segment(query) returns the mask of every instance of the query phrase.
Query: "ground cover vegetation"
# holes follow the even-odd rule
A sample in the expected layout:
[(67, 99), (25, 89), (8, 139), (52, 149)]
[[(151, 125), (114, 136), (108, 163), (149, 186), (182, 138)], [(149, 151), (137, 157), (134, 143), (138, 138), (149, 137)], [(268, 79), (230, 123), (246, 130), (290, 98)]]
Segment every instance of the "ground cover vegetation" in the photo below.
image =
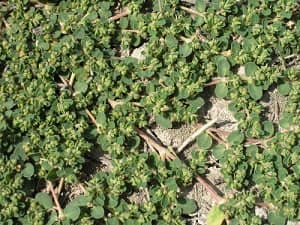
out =
[[(66, 224), (149, 225), (185, 225), (186, 218), (197, 209), (196, 202), (181, 195), (180, 190), (198, 181), (208, 189), (219, 204), (212, 209), (207, 224), (272, 224), (276, 225), (285, 224), (287, 220), (300, 220), (300, 84), (298, 63), (300, 43), (300, 2), (296, 0), (199, 0), (195, 2), (172, 0), (125, 0), (119, 1), (81, 0), (49, 1), (10, 0), (0, 2), (0, 218), (0, 225), (20, 224), (37, 225)], [(238, 122), (238, 129), (226, 135), (224, 140), (216, 127), (200, 134), (197, 138), (198, 147), (193, 149), (190, 159), (179, 157), (175, 149), (162, 146), (146, 130), (153, 123), (167, 129), (177, 124), (203, 122), (197, 113), (207, 101), (202, 94), (209, 88), (214, 88), (214, 96), (230, 101), (229, 108)], [(275, 88), (288, 99), (278, 124), (266, 117), (261, 98)], [(83, 181), (81, 175), (87, 153), (98, 148), (108, 156), (112, 164), (112, 170), (100, 170)], [(222, 195), (205, 181), (208, 157), (213, 157), (220, 167), (229, 194)], [(66, 186), (80, 184), (83, 193), (73, 198), (61, 201), (62, 183)], [(269, 213), (266, 220), (255, 215), (255, 206), (266, 207)], [(130, 54), (135, 48), (145, 45), (142, 58), (131, 58)], [(136, 203), (129, 201), (131, 195), (138, 192), (146, 193), (143, 201)], [(150, 148), (145, 152), (144, 142)]]

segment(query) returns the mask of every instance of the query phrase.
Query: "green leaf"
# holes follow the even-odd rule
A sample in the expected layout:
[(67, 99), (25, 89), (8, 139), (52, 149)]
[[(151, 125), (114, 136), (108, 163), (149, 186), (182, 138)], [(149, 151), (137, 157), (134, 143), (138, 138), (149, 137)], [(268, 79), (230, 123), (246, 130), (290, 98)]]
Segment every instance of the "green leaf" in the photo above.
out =
[(178, 202), (178, 208), (179, 206), (182, 210), (182, 213), (185, 214), (189, 214), (194, 213), (197, 209), (198, 208), (196, 203), (195, 201), (191, 199), (186, 198), (184, 199), (179, 199)]
[(218, 83), (215, 88), (215, 93), (216, 97), (221, 98), (225, 98), (227, 96), (228, 92), (228, 88), (226, 84), (224, 83)]
[(178, 186), (175, 179), (173, 178), (168, 178), (165, 183), (166, 183), (166, 187), (167, 186), (169, 190), (176, 191), (177, 191)]
[(220, 144), (216, 145), (212, 150), (212, 153), (214, 157), (218, 160), (222, 159), (224, 157), (224, 153), (226, 149), (224, 145)]
[(107, 125), (107, 118), (105, 112), (99, 112), (96, 117), (96, 119), (97, 123), (102, 125), (105, 126)]
[(204, 100), (200, 97), (196, 99), (189, 102), (190, 106), (189, 104), (189, 110), (194, 113), (196, 113), (198, 110), (199, 109), (205, 104)]
[(119, 225), (119, 220), (115, 217), (111, 217), (113, 218), (108, 218), (107, 223), (107, 225)]
[(217, 73), (222, 76), (225, 76), (229, 74), (230, 70), (230, 65), (226, 57), (222, 56), (219, 56), (217, 59)]
[(207, 133), (204, 133), (200, 134), (197, 138), (197, 143), (200, 148), (205, 149), (209, 149), (211, 147), (213, 142), (211, 137)]
[(167, 119), (161, 115), (157, 115), (156, 114), (155, 119), (157, 123), (158, 124), (163, 128), (170, 129), (168, 128), (172, 128), (172, 124), (170, 120)]
[(88, 87), (87, 83), (85, 81), (79, 80), (80, 81), (76, 81), (74, 87), (74, 88), (76, 92), (85, 93), (87, 91)]
[(245, 73), (247, 76), (251, 76), (254, 75), (254, 74), (257, 70), (257, 65), (253, 62), (249, 62), (245, 64)]
[(119, 200), (118, 197), (114, 196), (109, 196), (109, 203), (108, 204), (109, 208), (114, 208), (119, 204)]
[(289, 113), (282, 113), (281, 117), (279, 121), (279, 123), (280, 127), (281, 127), (285, 129), (289, 129), (290, 127), (293, 123), (293, 114)]
[(206, 5), (208, 3), (204, 0), (196, 0), (196, 4), (195, 4), (197, 11), (201, 12), (205, 11)]
[(254, 100), (258, 100), (262, 98), (263, 94), (263, 90), (261, 86), (257, 86), (253, 84), (248, 84), (248, 91), (250, 95)]
[(97, 207), (93, 207), (91, 210), (91, 217), (96, 218), (94, 219), (99, 219), (104, 217), (104, 211), (103, 207), (99, 206), (95, 206)]
[(268, 214), (268, 220), (271, 224), (272, 225), (285, 225), (287, 220), (288, 219), (283, 216), (279, 214), (272, 212)]
[(274, 127), (272, 122), (270, 121), (264, 121), (263, 124), (263, 128), (265, 132), (266, 135), (268, 136), (272, 136), (274, 133)]
[(169, 224), (162, 220), (159, 220), (157, 224), (158, 225), (169, 225)]
[(189, 56), (192, 52), (192, 48), (189, 44), (185, 43), (182, 45), (180, 45), (179, 49), (179, 53), (181, 56), (181, 57), (185, 58)]
[(45, 224), (48, 225), (52, 225), (56, 223), (58, 219), (57, 214), (57, 212), (55, 211), (53, 211), (50, 216), (47, 223)]
[(66, 217), (67, 218), (73, 221), (75, 221), (79, 218), (80, 212), (80, 208), (77, 206), (69, 203), (65, 208), (64, 210), (64, 214)]
[[(138, 224), (138, 221), (133, 219), (126, 219), (126, 221), (124, 221), (124, 225), (134, 225)], [(152, 225), (148, 223), (147, 223), (147, 225)]]
[(244, 134), (239, 131), (234, 131), (231, 133), (230, 134), (227, 139), (228, 139), (228, 142), (232, 145), (238, 145), (242, 143), (244, 139)]
[(167, 35), (165, 39), (165, 41), (168, 47), (171, 49), (177, 48), (178, 42), (178, 40), (172, 35)]
[(251, 51), (257, 47), (257, 43), (255, 39), (253, 38), (245, 38), (243, 42), (243, 46), (245, 51)]
[(207, 225), (222, 225), (226, 217), (225, 216), (224, 212), (221, 210), (219, 205), (215, 205), (217, 206), (213, 206), (210, 210), (207, 216)]
[(126, 17), (122, 17), (121, 19), (120, 17), (119, 24), (121, 29), (127, 29), (128, 25), (128, 19)]
[(252, 158), (254, 158), (258, 152), (259, 150), (257, 146), (255, 145), (251, 145), (247, 147), (246, 150), (246, 155)]
[(23, 176), (27, 178), (30, 178), (34, 173), (34, 168), (32, 164), (31, 163), (27, 163), (26, 162), (25, 167), (22, 171)]
[(48, 194), (44, 192), (39, 192), (37, 195), (36, 193), (35, 200), (46, 209), (48, 209), (52, 207), (53, 205), (52, 199), (49, 194)]
[(154, 74), (154, 72), (149, 70), (143, 71), (142, 70), (138, 72), (138, 75), (141, 77), (145, 78), (149, 78), (153, 76)]
[(74, 206), (86, 206), (90, 201), (91, 203), (92, 197), (90, 196), (86, 196), (80, 195), (82, 196), (78, 196), (69, 203), (70, 204), (72, 204)]
[(288, 95), (291, 89), (291, 85), (289, 83), (285, 83), (278, 86), (278, 91), (281, 95), (285, 96)]

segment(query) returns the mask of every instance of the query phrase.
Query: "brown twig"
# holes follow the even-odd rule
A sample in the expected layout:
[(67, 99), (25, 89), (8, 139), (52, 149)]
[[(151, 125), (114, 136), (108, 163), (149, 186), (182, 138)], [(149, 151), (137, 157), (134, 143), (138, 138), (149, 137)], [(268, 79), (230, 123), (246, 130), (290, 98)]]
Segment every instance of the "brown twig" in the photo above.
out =
[(300, 55), (298, 54), (290, 54), (292, 55), (285, 56), (284, 59), (288, 59), (296, 57), (299, 57)]
[(72, 87), (75, 79), (75, 73), (72, 73), (70, 78), (69, 81), (68, 85), (71, 87)]
[(207, 129), (217, 122), (218, 119), (214, 119), (212, 120), (203, 126), (201, 127), (197, 130), (189, 137), (187, 138), (177, 150), (177, 152), (180, 152), (188, 145), (198, 136)]
[(81, 184), (78, 185), (81, 190), (85, 195), (87, 192), (83, 185)]
[(204, 86), (206, 87), (215, 85), (219, 83), (226, 82), (226, 80), (221, 78), (219, 79), (215, 79), (210, 82), (205, 84)]
[(216, 201), (218, 203), (220, 203), (225, 199), (222, 197), (223, 195), (220, 190), (219, 190), (205, 177), (200, 176), (196, 176), (195, 179), (209, 192)]
[(202, 14), (195, 10), (184, 6), (180, 6), (181, 9), (189, 13), (201, 16)]
[[(140, 136), (141, 137), (142, 137), (149, 146), (151, 148), (155, 149), (159, 154), (163, 160), (167, 159), (168, 160), (172, 160), (179, 157), (174, 153), (172, 153), (166, 148), (160, 144), (152, 137), (149, 134), (138, 128), (136, 128), (136, 130)], [(220, 202), (224, 199), (222, 197), (223, 195), (220, 190), (217, 189), (207, 178), (199, 176), (196, 176), (195, 178), (199, 183), (203, 185), (206, 190), (211, 193), (212, 197), (218, 202)]]
[(59, 184), (56, 192), (57, 196), (59, 196), (62, 190), (64, 183), (64, 178), (61, 178), (59, 182)]
[(194, 38), (194, 36), (193, 36), (189, 38), (182, 36), (178, 37), (181, 39), (179, 40), (185, 41), (183, 42), (188, 43), (192, 42), (192, 41)]
[(207, 133), (215, 140), (220, 144), (222, 144), (226, 146), (226, 143), (220, 138), (212, 132), (209, 130), (207, 130)]
[(93, 124), (98, 128), (99, 126), (95, 118), (91, 112), (89, 111), (91, 110), (85, 109), (85, 111), (88, 116)]
[[(108, 101), (112, 108), (114, 108), (119, 105), (125, 104), (125, 102), (121, 100), (111, 100), (109, 99)], [(142, 106), (140, 103), (136, 102), (130, 102), (134, 105), (139, 107), (143, 107)]]
[(153, 147), (159, 154), (162, 160), (168, 159), (166, 160), (171, 160), (176, 158), (176, 154), (175, 156), (174, 153), (170, 152), (170, 150), (160, 144), (156, 142), (154, 138), (152, 137), (147, 133), (141, 129), (139, 128), (135, 128), (136, 131), (139, 135), (148, 145)]
[(125, 17), (129, 15), (129, 11), (128, 8), (124, 8), (124, 12), (122, 12), (109, 18), (108, 21), (110, 22), (115, 21), (123, 17)]
[(131, 33), (142, 34), (142, 32), (138, 30), (127, 29), (123, 29), (122, 32), (127, 32)]
[[(247, 137), (244, 143), (245, 146), (252, 145), (261, 145), (265, 147), (267, 142), (271, 140), (273, 138), (264, 139), (248, 138)], [(218, 134), (218, 136), (225, 136), (223, 137), (227, 138), (231, 132), (223, 130), (219, 128), (212, 128), (214, 127), (210, 128), (209, 127), (208, 131), (213, 132)]]
[(10, 26), (6, 20), (4, 19), (6, 18), (2, 18), (2, 20), (5, 26), (5, 28), (10, 28)]
[(183, 2), (191, 4), (195, 4), (196, 0), (181, 0), (181, 2)]
[(272, 204), (265, 202), (257, 201), (255, 204), (260, 207), (269, 209), (272, 208)]
[(64, 217), (63, 211), (58, 200), (57, 196), (55, 192), (51, 181), (48, 181), (48, 185), (53, 199), (56, 206), (56, 208), (58, 212), (58, 217), (61, 221)]
[(59, 77), (65, 86), (69, 86), (69, 84), (65, 78), (64, 80), (64, 76), (63, 78), (60, 74)]

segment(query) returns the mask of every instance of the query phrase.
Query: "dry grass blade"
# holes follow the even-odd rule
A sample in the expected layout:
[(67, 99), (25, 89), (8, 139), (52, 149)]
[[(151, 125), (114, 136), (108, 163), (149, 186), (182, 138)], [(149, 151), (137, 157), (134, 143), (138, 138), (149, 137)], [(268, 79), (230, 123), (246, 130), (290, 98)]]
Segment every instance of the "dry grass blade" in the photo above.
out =
[(69, 81), (69, 86), (72, 87), (74, 82), (75, 77), (75, 73), (72, 73), (70, 78)]
[(188, 138), (186, 139), (178, 149), (177, 152), (180, 152), (188, 145), (193, 141), (195, 140), (198, 135), (199, 135), (214, 124), (218, 121), (218, 119), (214, 119), (212, 120), (200, 128), (195, 132)]
[(98, 125), (96, 120), (92, 113), (89, 111), (91, 110), (85, 109), (85, 111), (88, 116), (92, 122), (96, 127), (100, 126)]
[(202, 14), (199, 12), (195, 10), (184, 6), (180, 6), (181, 9), (191, 14), (193, 14), (201, 16)]
[(64, 178), (61, 178), (59, 182), (59, 184), (56, 192), (57, 196), (59, 196), (62, 190), (64, 183)]

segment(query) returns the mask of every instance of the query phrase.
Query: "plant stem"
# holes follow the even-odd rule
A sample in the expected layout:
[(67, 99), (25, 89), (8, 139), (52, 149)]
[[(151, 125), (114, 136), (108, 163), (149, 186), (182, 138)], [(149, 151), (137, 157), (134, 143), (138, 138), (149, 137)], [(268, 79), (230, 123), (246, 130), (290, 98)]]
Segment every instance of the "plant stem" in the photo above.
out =
[(129, 11), (128, 8), (124, 8), (124, 12), (122, 12), (109, 18), (108, 21), (111, 22), (117, 20), (121, 18), (129, 15)]
[(63, 211), (58, 200), (57, 196), (55, 192), (51, 181), (48, 181), (48, 185), (51, 193), (58, 212), (58, 217), (61, 221), (64, 217)]
[(174, 159), (177, 157), (172, 153), (168, 150), (168, 149), (157, 142), (156, 142), (154, 138), (153, 138), (147, 133), (141, 129), (137, 128), (135, 128), (136, 131), (142, 139), (144, 139), (146, 143), (150, 146), (151, 146), (158, 152), (160, 156), (163, 160), (168, 159)]
[(56, 194), (58, 195), (56, 196), (59, 196), (63, 187), (64, 182), (64, 178), (61, 178), (59, 182), (59, 183)]

